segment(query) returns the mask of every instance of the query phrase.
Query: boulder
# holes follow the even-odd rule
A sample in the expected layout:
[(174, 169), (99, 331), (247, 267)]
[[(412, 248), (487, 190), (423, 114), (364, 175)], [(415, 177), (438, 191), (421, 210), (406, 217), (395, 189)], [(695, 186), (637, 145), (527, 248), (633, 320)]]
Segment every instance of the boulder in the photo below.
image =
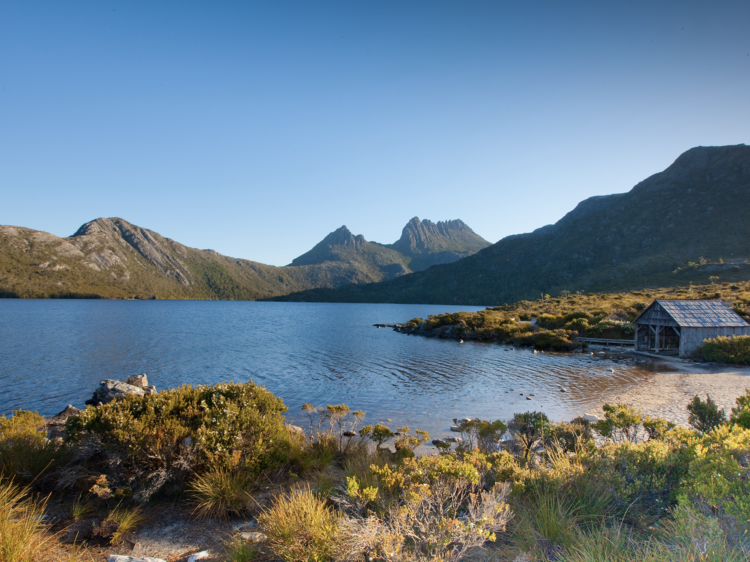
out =
[(599, 418), (595, 415), (586, 413), (582, 416), (583, 420), (593, 423), (599, 422)]
[(80, 412), (80, 410), (69, 404), (63, 411), (50, 418), (46, 418), (45, 420), (47, 432), (47, 438), (52, 439), (58, 438), (64, 436), (65, 423), (70, 416), (77, 416)]
[(298, 426), (291, 424), (286, 423), (288, 424), (285, 424), (286, 429), (291, 433), (296, 434), (305, 434), (304, 429)]
[(145, 389), (148, 385), (148, 381), (146, 373), (140, 373), (142, 374), (128, 376), (125, 382), (128, 384), (139, 387)]
[(209, 558), (210, 554), (209, 551), (204, 550), (195, 554), (194, 554), (189, 557), (187, 562), (196, 562), (199, 560), (206, 559), (204, 558)]
[(357, 433), (353, 431), (349, 430), (344, 432), (343, 431), (343, 436), (350, 437), (348, 438), (354, 437), (358, 434)]
[(143, 388), (119, 381), (108, 379), (101, 381), (100, 385), (94, 392), (92, 398), (84, 402), (88, 405), (92, 405), (96, 406), (103, 403), (108, 403), (114, 400), (120, 399), (128, 395), (135, 395), (141, 397), (145, 396), (146, 392)]
[(461, 428), (458, 426), (451, 426), (450, 429), (450, 431), (455, 432), (461, 432)]
[(457, 437), (448, 437), (444, 439), (444, 441), (454, 443), (459, 443), (463, 440), (461, 438)]

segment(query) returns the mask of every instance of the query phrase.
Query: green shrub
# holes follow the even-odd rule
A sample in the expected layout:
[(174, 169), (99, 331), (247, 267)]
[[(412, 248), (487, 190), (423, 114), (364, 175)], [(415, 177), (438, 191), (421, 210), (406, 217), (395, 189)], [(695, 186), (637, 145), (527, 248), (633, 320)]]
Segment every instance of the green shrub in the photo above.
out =
[(575, 331), (560, 329), (547, 331), (543, 330), (520, 336), (515, 339), (516, 345), (527, 346), (532, 346), (536, 349), (542, 350), (563, 351), (569, 351), (580, 348), (581, 344), (572, 341), (577, 335)]
[(144, 485), (146, 480), (154, 481), (153, 475), (157, 473), (159, 482), (181, 479), (193, 472), (201, 472), (208, 468), (243, 471), (253, 474), (276, 467), (286, 461), (290, 445), (290, 437), (281, 414), (287, 410), (281, 399), (254, 383), (224, 383), (213, 386), (186, 386), (144, 397), (128, 396), (120, 400), (87, 409), (77, 417), (69, 418), (66, 427), (68, 441), (77, 442), (87, 435), (95, 436), (115, 456), (121, 461), (129, 474)]
[(736, 401), (737, 406), (731, 409), (730, 423), (737, 425), (746, 429), (750, 429), (750, 389), (746, 389), (745, 394), (738, 397)]
[(496, 452), (499, 448), (499, 443), (503, 435), (507, 430), (507, 426), (500, 420), (490, 421), (477, 419), (473, 420), (462, 420), (454, 419), (453, 422), (459, 427), (462, 440), (457, 449), (461, 451), (473, 451), (476, 446), (483, 454), (490, 454)]
[(642, 416), (640, 411), (634, 410), (625, 404), (619, 403), (615, 405), (606, 404), (602, 407), (604, 412), (604, 419), (593, 424), (593, 428), (604, 437), (617, 442), (627, 441), (632, 442), (636, 442), (639, 427), (642, 422)]
[(215, 468), (204, 474), (196, 476), (189, 486), (189, 493), (195, 506), (194, 514), (200, 518), (213, 517), (223, 519), (231, 514), (240, 515), (247, 507), (251, 482), (248, 474), (240, 471), (231, 471), (220, 468)]
[(690, 462), (687, 477), (681, 488), (681, 501), (689, 505), (697, 505), (699, 509), (708, 507), (710, 511), (730, 517), (741, 532), (750, 530), (750, 431), (741, 427), (723, 425), (708, 433), (693, 448), (695, 457)]
[(527, 412), (525, 413), (516, 413), (507, 426), (516, 441), (518, 442), (522, 449), (523, 458), (528, 462), (533, 447), (552, 434), (552, 425), (547, 416), (541, 412)]
[(726, 337), (722, 336), (711, 339), (707, 339), (697, 348), (693, 352), (693, 357), (706, 361), (711, 361), (734, 364), (750, 364), (750, 336), (740, 336)]
[(711, 399), (710, 395), (706, 395), (706, 401), (704, 402), (696, 395), (693, 399), (687, 406), (689, 413), (688, 424), (701, 433), (706, 433), (712, 430), (716, 427), (726, 422), (726, 415), (723, 409), (719, 410), (717, 404)]
[(327, 562), (335, 551), (338, 534), (338, 515), (326, 507), (325, 502), (317, 497), (308, 486), (294, 489), (289, 493), (276, 497), (271, 506), (259, 516), (258, 521), (267, 537), (267, 544), (275, 556), (287, 562)]
[(0, 477), (10, 478), (28, 484), (37, 479), (45, 470), (49, 472), (54, 466), (65, 454), (65, 448), (46, 438), (44, 418), (36, 412), (16, 410), (10, 418), (0, 415)]

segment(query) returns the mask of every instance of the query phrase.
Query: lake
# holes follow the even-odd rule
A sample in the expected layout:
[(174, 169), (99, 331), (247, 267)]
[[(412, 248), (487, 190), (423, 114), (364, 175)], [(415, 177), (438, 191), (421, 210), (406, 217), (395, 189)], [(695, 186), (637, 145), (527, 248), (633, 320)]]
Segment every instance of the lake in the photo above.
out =
[[(453, 417), (508, 418), (516, 411), (541, 410), (555, 420), (571, 419), (598, 404), (603, 393), (627, 388), (642, 381), (654, 369), (649, 360), (614, 354), (537, 353), (504, 345), (417, 337), (371, 326), (376, 323), (395, 323), (432, 314), (481, 308), (461, 306), (193, 301), (24, 300), (0, 298), (0, 414), (21, 408), (52, 416), (70, 403), (80, 408), (103, 378), (124, 379), (129, 375), (145, 372), (158, 390), (186, 384), (208, 384), (226, 381), (255, 381), (283, 398), (289, 408), (288, 421), (301, 423), (300, 406), (307, 402), (322, 406), (342, 403), (367, 412), (366, 423), (385, 422), (393, 429), (400, 425), (429, 430), (433, 437), (447, 433)], [(536, 395), (528, 402), (520, 393)]]

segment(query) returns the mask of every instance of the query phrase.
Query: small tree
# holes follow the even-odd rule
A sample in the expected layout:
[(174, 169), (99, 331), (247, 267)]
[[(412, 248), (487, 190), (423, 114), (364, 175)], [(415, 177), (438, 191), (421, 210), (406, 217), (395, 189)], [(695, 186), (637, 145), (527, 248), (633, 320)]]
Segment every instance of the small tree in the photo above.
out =
[(611, 439), (615, 442), (619, 442), (628, 441), (632, 443), (637, 442), (637, 433), (642, 420), (641, 412), (633, 409), (625, 404), (619, 403), (615, 405), (605, 404), (603, 408), (606, 418), (593, 424), (593, 428), (605, 438)]
[(528, 462), (533, 447), (551, 431), (551, 425), (547, 416), (541, 412), (528, 412), (520, 414), (514, 414), (513, 418), (509, 423), (508, 427), (516, 440), (522, 446), (524, 459)]
[(686, 406), (689, 413), (688, 424), (703, 434), (708, 433), (716, 427), (726, 422), (726, 414), (724, 410), (719, 410), (718, 406), (707, 393), (705, 403), (700, 399), (698, 395), (694, 396), (693, 400)]
[(508, 428), (501, 420), (491, 421), (476, 419), (472, 420), (468, 419), (463, 420), (453, 419), (454, 423), (458, 425), (462, 438), (462, 442), (457, 449), (465, 452), (472, 451), (477, 446), (482, 453), (488, 454), (495, 453), (498, 449), (500, 440)]
[(394, 436), (394, 434), (388, 427), (378, 423), (373, 427), (371, 424), (364, 427), (359, 431), (360, 436), (365, 437), (365, 436), (369, 437), (372, 441), (376, 442), (377, 448), (381, 448), (386, 441)]

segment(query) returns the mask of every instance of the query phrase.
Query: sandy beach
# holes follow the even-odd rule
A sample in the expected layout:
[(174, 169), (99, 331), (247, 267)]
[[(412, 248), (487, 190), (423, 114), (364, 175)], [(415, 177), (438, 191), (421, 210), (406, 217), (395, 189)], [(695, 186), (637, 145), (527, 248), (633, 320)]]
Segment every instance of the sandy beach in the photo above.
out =
[(745, 393), (745, 389), (750, 387), (750, 368), (696, 363), (674, 358), (665, 357), (658, 359), (657, 371), (644, 382), (631, 388), (605, 396), (600, 407), (589, 412), (601, 417), (603, 413), (601, 406), (606, 403), (626, 403), (648, 416), (659, 417), (688, 428), (688, 413), (686, 406), (697, 393), (704, 400), (707, 393), (729, 415), (730, 409), (736, 405), (736, 398)]

